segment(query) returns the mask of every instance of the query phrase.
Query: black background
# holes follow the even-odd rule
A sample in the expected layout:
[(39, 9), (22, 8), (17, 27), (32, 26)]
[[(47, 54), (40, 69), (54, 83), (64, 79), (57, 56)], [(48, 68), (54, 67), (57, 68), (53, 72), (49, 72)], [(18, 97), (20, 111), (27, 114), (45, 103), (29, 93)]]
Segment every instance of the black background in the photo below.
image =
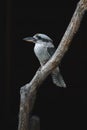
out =
[[(34, 45), (26, 43), (22, 39), (27, 36), (32, 36), (36, 33), (44, 33), (51, 37), (54, 41), (55, 46), (57, 47), (69, 23), (77, 4), (78, 0), (74, 0), (48, 1), (47, 0), (41, 1), (18, 0), (12, 1), (14, 0), (9, 0), (2, 3), (2, 8), (1, 12), (3, 17), (1, 27), (1, 61), (0, 65), (1, 73), (1, 88), (0, 92), (1, 116), (2, 123), (1, 127), (14, 130), (17, 130), (18, 120), (18, 116), (20, 97), (20, 87), (29, 82), (30, 82), (39, 66), (39, 62), (35, 56), (33, 50)], [(68, 51), (63, 58), (60, 66), (61, 72), (67, 85), (66, 89), (56, 87), (52, 82), (50, 76), (48, 77), (38, 90), (36, 102), (33, 110), (33, 114), (38, 115), (41, 120), (41, 130), (55, 129), (59, 129), (59, 127), (67, 129), (82, 127), (86, 125), (86, 121), (85, 117), (87, 117), (87, 106), (86, 108), (87, 102), (87, 71), (87, 16), (87, 12), (83, 19), (80, 27), (77, 33), (72, 41), (71, 45)], [(84, 125), (81, 123), (84, 122)]]

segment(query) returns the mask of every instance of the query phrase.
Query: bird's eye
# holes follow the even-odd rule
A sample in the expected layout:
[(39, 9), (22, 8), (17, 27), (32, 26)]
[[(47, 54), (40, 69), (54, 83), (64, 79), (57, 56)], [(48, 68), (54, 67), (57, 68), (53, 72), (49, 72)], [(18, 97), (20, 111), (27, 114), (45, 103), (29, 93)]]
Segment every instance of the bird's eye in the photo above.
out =
[(36, 37), (40, 40), (42, 38), (39, 36)]

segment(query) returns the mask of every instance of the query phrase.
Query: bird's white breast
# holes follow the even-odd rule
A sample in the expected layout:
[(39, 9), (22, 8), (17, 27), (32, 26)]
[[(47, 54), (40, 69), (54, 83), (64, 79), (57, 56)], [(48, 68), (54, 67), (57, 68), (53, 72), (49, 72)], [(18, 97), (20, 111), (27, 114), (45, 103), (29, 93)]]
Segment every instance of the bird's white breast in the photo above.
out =
[(40, 62), (40, 64), (42, 64), (46, 63), (49, 59), (50, 57), (47, 50), (47, 46), (43, 45), (45, 44), (36, 43), (34, 49), (34, 51), (37, 57)]

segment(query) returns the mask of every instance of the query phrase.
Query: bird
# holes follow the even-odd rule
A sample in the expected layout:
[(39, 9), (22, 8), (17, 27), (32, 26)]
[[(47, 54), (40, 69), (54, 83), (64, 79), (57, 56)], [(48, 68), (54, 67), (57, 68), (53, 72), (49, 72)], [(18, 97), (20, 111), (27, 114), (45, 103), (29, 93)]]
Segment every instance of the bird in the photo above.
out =
[[(23, 38), (24, 41), (30, 42), (35, 44), (34, 48), (34, 52), (39, 61), (41, 66), (44, 66), (47, 62), (52, 56), (56, 50), (55, 45), (54, 47), (53, 41), (48, 35), (40, 33), (36, 33), (38, 34), (33, 35), (35, 36)], [(66, 84), (60, 72), (59, 66), (58, 66), (52, 71), (51, 75), (53, 82), (56, 86), (65, 88), (66, 86)]]

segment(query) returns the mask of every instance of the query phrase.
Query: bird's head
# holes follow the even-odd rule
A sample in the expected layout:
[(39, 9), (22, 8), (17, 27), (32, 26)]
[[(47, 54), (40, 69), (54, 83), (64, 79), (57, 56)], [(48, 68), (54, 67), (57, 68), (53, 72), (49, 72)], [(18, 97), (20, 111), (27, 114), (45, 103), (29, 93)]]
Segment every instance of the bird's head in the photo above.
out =
[(36, 34), (32, 37), (27, 37), (22, 40), (24, 40), (28, 42), (38, 43), (39, 42), (41, 43), (46, 42), (44, 43), (51, 42), (52, 43), (53, 42), (51, 38), (44, 34), (43, 34), (37, 33), (39, 34)]

